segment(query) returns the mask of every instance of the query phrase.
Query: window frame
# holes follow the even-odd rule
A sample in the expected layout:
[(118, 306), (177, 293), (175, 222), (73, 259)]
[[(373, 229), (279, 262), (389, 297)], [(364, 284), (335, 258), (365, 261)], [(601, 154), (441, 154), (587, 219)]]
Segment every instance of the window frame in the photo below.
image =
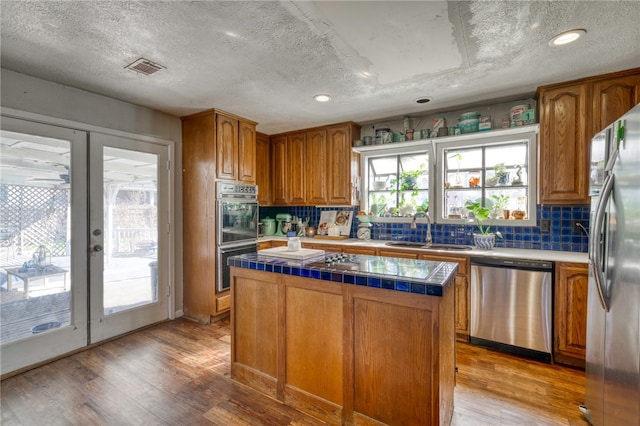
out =
[[(429, 186), (426, 191), (428, 195), (429, 205), (429, 212), (431, 212), (433, 199), (435, 195), (434, 188), (436, 181), (434, 180), (435, 176), (434, 146), (431, 140), (423, 140), (418, 142), (404, 142), (382, 145), (375, 145), (371, 146), (354, 148), (354, 151), (360, 153), (361, 186), (360, 209), (364, 211), (369, 211), (370, 206), (367, 205), (369, 197), (369, 159), (383, 157), (400, 156), (426, 153), (428, 156), (428, 172)], [(381, 216), (373, 218), (373, 222), (398, 223), (410, 223), (413, 219), (410, 217), (392, 216), (390, 217)], [(426, 223), (426, 219), (419, 219), (417, 221)]]
[[(529, 162), (527, 170), (528, 177), (527, 181), (528, 190), (527, 207), (529, 215), (527, 219), (519, 220), (494, 219), (491, 226), (501, 226), (524, 227), (536, 226), (537, 216), (538, 186), (538, 152), (539, 124), (507, 129), (499, 129), (486, 132), (477, 132), (463, 135), (442, 137), (438, 138), (378, 145), (354, 147), (353, 151), (360, 154), (361, 186), (360, 209), (368, 211), (369, 185), (369, 174), (368, 164), (369, 158), (420, 153), (427, 152), (429, 157), (428, 164), (429, 186), (428, 190), (429, 208), (429, 215), (433, 223), (444, 224), (456, 224), (471, 225), (468, 219), (451, 219), (443, 217), (442, 210), (444, 192), (445, 172), (441, 157), (443, 149), (451, 148), (498, 145), (527, 139), (528, 147), (527, 154)], [(373, 222), (388, 223), (409, 223), (413, 221), (411, 217), (382, 217), (374, 217)], [(426, 219), (418, 218), (417, 223), (426, 223)]]

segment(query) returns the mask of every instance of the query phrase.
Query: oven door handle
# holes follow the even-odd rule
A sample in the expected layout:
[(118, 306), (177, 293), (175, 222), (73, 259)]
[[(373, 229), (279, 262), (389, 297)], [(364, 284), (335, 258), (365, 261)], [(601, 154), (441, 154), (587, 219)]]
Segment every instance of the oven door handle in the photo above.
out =
[(226, 253), (230, 251), (234, 251), (238, 249), (250, 248), (253, 247), (257, 248), (258, 246), (257, 240), (250, 241), (244, 240), (245, 241), (234, 243), (226, 243), (219, 246), (220, 252)]

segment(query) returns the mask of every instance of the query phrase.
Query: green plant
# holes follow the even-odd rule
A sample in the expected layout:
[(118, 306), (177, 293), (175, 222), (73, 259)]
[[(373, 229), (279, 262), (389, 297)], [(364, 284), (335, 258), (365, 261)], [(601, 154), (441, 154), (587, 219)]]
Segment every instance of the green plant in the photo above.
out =
[[(490, 233), (490, 229), (494, 219), (489, 217), (491, 212), (488, 208), (484, 207), (478, 202), (475, 202), (468, 200), (465, 205), (466, 209), (472, 212), (474, 217), (470, 220), (475, 222), (481, 234), (485, 234), (485, 235)], [(489, 225), (484, 225), (484, 220), (490, 219)], [(502, 237), (500, 232), (495, 232), (495, 236)]]
[[(397, 204), (398, 211), (400, 211), (402, 207), (409, 205), (416, 206), (416, 202), (415, 197), (419, 196), (419, 188), (417, 182), (419, 177), (426, 174), (425, 165), (421, 163), (417, 170), (405, 171), (401, 172), (398, 177), (391, 180), (392, 185), (394, 185), (393, 189), (390, 192), (391, 195), (395, 195), (399, 193), (399, 198)], [(409, 199), (406, 198), (407, 195), (411, 195)]]
[(502, 177), (506, 172), (506, 167), (504, 163), (497, 163), (495, 166), (494, 170), (495, 176), (500, 177)]
[(387, 199), (385, 194), (378, 194), (370, 193), (371, 201), (370, 210), (373, 214), (378, 216), (384, 214), (387, 204)]
[(510, 197), (507, 195), (502, 194), (499, 194), (495, 195), (491, 195), (494, 200), (493, 210), (501, 210), (507, 207)]

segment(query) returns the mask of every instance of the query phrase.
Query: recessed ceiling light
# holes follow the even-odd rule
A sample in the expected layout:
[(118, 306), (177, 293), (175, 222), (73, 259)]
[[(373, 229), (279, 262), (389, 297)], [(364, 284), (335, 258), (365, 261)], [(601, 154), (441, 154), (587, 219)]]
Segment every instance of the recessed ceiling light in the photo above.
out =
[(427, 97), (420, 97), (416, 99), (415, 98), (415, 102), (419, 104), (423, 104), (427, 103), (431, 101), (431, 98)]
[(580, 37), (585, 34), (586, 34), (586, 30), (582, 29), (576, 29), (568, 31), (555, 35), (549, 42), (549, 46), (558, 46), (567, 44), (576, 41)]
[(332, 99), (330, 95), (326, 94), (317, 94), (313, 96), (314, 100), (315, 100), (318, 102), (327, 102), (331, 100)]

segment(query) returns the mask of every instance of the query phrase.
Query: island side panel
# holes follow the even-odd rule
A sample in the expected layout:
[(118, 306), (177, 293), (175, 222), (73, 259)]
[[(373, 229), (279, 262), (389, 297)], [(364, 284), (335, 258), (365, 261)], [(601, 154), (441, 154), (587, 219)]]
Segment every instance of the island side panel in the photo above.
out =
[(426, 296), (406, 293), (380, 291), (375, 289), (352, 287), (349, 292), (353, 313), (353, 392), (353, 409), (352, 420), (354, 424), (372, 424), (379, 422), (386, 424), (409, 424), (438, 425), (439, 391), (437, 370), (439, 351), (438, 344), (439, 297)]
[(232, 293), (231, 326), (232, 333), (231, 372), (232, 378), (264, 393), (276, 399), (277, 393), (278, 363), (278, 275), (263, 273), (259, 274), (254, 271), (231, 267)]
[(340, 424), (342, 416), (343, 392), (343, 311), (342, 284), (283, 275), (285, 286), (285, 332), (286, 340), (285, 365), (286, 363), (284, 402), (331, 424)]
[(456, 367), (456, 311), (456, 297), (458, 294), (458, 289), (454, 284), (454, 280), (445, 290), (439, 304), (439, 318), (437, 338), (437, 345), (439, 349), (439, 355), (436, 359), (440, 366), (434, 365), (433, 371), (437, 372), (438, 376), (434, 381), (434, 385), (439, 386), (439, 425), (450, 425), (454, 408), (455, 371)]

